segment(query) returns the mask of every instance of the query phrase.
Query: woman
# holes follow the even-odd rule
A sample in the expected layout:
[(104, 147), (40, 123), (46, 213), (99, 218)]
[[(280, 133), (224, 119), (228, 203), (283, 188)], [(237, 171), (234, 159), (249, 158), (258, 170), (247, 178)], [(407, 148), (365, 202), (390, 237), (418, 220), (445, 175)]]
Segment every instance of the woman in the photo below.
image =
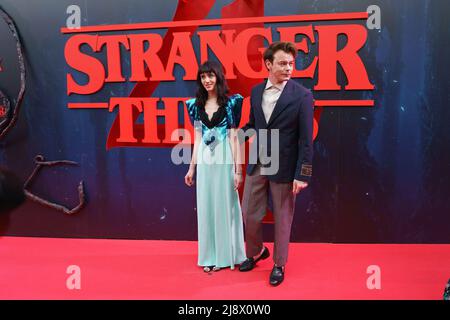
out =
[(203, 266), (205, 272), (216, 271), (226, 267), (234, 268), (235, 264), (239, 264), (246, 259), (244, 245), (242, 214), (237, 190), (242, 184), (242, 169), (239, 159), (237, 137), (234, 129), (239, 125), (243, 98), (238, 94), (228, 97), (226, 94), (228, 90), (225, 78), (220, 64), (213, 61), (208, 61), (200, 66), (197, 75), (197, 83), (198, 87), (196, 98), (186, 101), (189, 116), (194, 125), (195, 137), (193, 154), (188, 172), (185, 177), (185, 183), (189, 186), (193, 186), (193, 178), (197, 167), (197, 186), (198, 248), (198, 265)]

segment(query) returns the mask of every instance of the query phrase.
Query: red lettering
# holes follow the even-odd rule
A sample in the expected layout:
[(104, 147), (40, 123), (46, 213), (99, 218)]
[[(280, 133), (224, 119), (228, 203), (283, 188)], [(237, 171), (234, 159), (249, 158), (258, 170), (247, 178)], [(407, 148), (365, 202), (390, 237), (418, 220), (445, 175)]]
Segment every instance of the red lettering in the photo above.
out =
[[(309, 49), (307, 39), (309, 39), (314, 45), (315, 41), (312, 25), (307, 26), (293, 27), (288, 27), (278, 28), (280, 35), (280, 41), (288, 41), (294, 43), (299, 51), (301, 51), (308, 55)], [(308, 68), (301, 70), (294, 69), (291, 77), (313, 78), (316, 68), (318, 60), (318, 57), (315, 57), (313, 61)], [(302, 39), (299, 43), (295, 41), (297, 35), (303, 35), (307, 37)]]
[(105, 36), (99, 37), (97, 46), (96, 51), (100, 51), (102, 47), (106, 44), (107, 50), (107, 56), (108, 76), (105, 80), (105, 82), (123, 82), (126, 80), (122, 75), (121, 63), (120, 48), (121, 43), (129, 51), (129, 47), (128, 38), (124, 35), (119, 35), (117, 36)]
[[(365, 67), (358, 53), (365, 43), (367, 38), (367, 31), (365, 27), (360, 25), (328, 25), (326, 26), (316, 26), (319, 36), (319, 71), (318, 82), (314, 89), (317, 90), (340, 90), (341, 86), (337, 82), (337, 63), (340, 64), (348, 80), (348, 85), (344, 87), (347, 90), (370, 90), (375, 87), (370, 82)], [(338, 51), (338, 36), (342, 34), (347, 37), (347, 43), (344, 48)]]
[[(142, 98), (110, 98), (109, 110), (110, 112), (114, 110), (118, 105), (119, 109), (119, 114), (118, 112), (119, 119), (120, 135), (116, 142), (129, 143), (134, 143), (138, 140), (134, 137), (134, 133), (133, 126), (134, 128), (133, 115), (134, 109), (138, 109), (138, 113), (143, 111)], [(158, 98), (152, 98), (157, 99)]]
[[(250, 28), (245, 30), (238, 34), (235, 40), (235, 48), (233, 53), (235, 57), (236, 66), (242, 75), (248, 78), (257, 78), (264, 79), (267, 75), (267, 71), (263, 63), (262, 54), (264, 48), (260, 48), (261, 53), (255, 56), (251, 56), (249, 61), (246, 57), (248, 56), (247, 52), (249, 44), (252, 38), (261, 37), (265, 38), (270, 44), (272, 41), (271, 32), (271, 28)], [(260, 70), (257, 71), (253, 70), (255, 66)]]
[[(102, 88), (105, 82), (122, 82), (127, 81), (123, 75), (121, 53), (125, 47), (130, 56), (130, 81), (136, 82), (161, 81), (174, 81), (175, 64), (184, 69), (183, 80), (195, 80), (198, 66), (198, 62), (191, 40), (191, 32), (174, 32), (170, 47), (163, 46), (162, 37), (156, 33), (104, 36), (80, 34), (72, 36), (66, 44), (64, 53), (68, 66), (88, 77), (85, 84), (74, 74), (67, 73), (67, 93), (86, 95), (95, 93)], [(318, 69), (316, 90), (374, 90), (374, 85), (370, 83), (366, 69), (359, 53), (367, 41), (367, 29), (362, 25), (352, 24), (338, 25), (279, 27), (280, 40), (293, 42), (299, 52), (305, 53), (298, 60), (310, 54), (311, 46), (317, 43), (318, 56), (309, 59), (310, 63), (294, 69), (293, 78), (314, 78)], [(164, 98), (150, 97), (110, 98), (109, 109), (110, 113), (118, 108), (118, 120), (119, 130), (116, 142), (124, 146), (169, 146), (179, 143), (183, 140), (175, 134), (182, 125), (179, 121), (180, 103), (184, 103), (189, 98), (171, 97)], [(272, 28), (254, 28), (237, 27), (242, 32), (238, 32), (232, 26), (227, 30), (218, 30), (198, 31), (201, 63), (211, 58), (211, 54), (215, 55), (224, 67), (226, 79), (263, 79), (267, 77), (267, 71), (263, 63), (262, 54), (267, 44), (272, 42)], [(250, 111), (249, 96), (243, 102), (241, 123), (245, 124), (248, 120)], [(314, 113), (314, 139), (317, 135), (322, 109), (318, 107)], [(194, 135), (194, 131), (184, 105), (184, 128)], [(339, 84), (337, 80), (338, 63), (347, 78), (347, 83)], [(102, 61), (91, 55), (105, 49), (107, 65), (103, 66)], [(347, 41), (342, 48), (338, 48), (339, 37), (345, 37)], [(143, 113), (144, 123), (135, 123), (139, 113)], [(5, 108), (0, 105), (0, 116), (5, 115)], [(149, 96), (133, 92), (135, 96)], [(248, 48), (253, 48), (251, 55)]]
[(167, 81), (168, 80), (174, 81), (175, 79), (173, 76), (174, 65), (178, 64), (184, 68), (185, 74), (182, 80), (189, 80), (196, 79), (198, 65), (194, 50), (193, 49), (190, 36), (190, 32), (180, 32), (178, 33), (174, 33), (173, 36), (174, 37), (167, 64), (166, 73), (168, 77)]
[[(184, 100), (179, 98), (163, 98), (162, 100), (164, 104), (164, 109), (157, 109), (157, 102), (160, 98), (143, 98), (144, 108), (144, 129), (145, 135), (142, 143), (176, 143), (180, 140), (174, 141), (171, 140), (171, 134), (179, 128), (178, 117), (178, 102)], [(164, 127), (165, 131), (164, 139), (162, 141), (158, 136), (157, 128), (156, 124), (158, 123), (158, 117), (164, 117), (165, 123)]]
[[(222, 31), (216, 30), (211, 31), (201, 31), (197, 32), (200, 39), (200, 49), (201, 63), (205, 62), (206, 60), (210, 59), (208, 52), (209, 47), (214, 53), (223, 66), (225, 71), (225, 77), (228, 79), (237, 79), (236, 75), (234, 72), (234, 62), (235, 54), (233, 54), (234, 46), (233, 39), (235, 34), (235, 30), (226, 30)], [(225, 40), (221, 39), (225, 37)]]
[[(151, 74), (153, 80), (171, 80), (165, 76), (165, 72), (161, 61), (157, 53), (162, 48), (162, 37), (158, 34), (135, 34), (133, 35), (129, 35), (131, 52), (131, 76), (129, 80), (138, 82), (143, 81), (147, 81)], [(144, 74), (145, 66), (148, 66), (149, 74)], [(147, 42), (149, 46), (148, 49), (144, 51), (144, 46)]]
[(77, 35), (70, 37), (66, 44), (64, 53), (67, 64), (74, 69), (86, 74), (89, 79), (86, 85), (79, 85), (73, 78), (71, 74), (67, 74), (67, 94), (69, 95), (73, 93), (78, 94), (91, 94), (100, 90), (104, 84), (105, 74), (104, 68), (101, 62), (95, 58), (81, 52), (80, 47), (84, 44), (88, 45), (91, 49), (95, 51), (98, 38), (98, 36), (86, 35)]

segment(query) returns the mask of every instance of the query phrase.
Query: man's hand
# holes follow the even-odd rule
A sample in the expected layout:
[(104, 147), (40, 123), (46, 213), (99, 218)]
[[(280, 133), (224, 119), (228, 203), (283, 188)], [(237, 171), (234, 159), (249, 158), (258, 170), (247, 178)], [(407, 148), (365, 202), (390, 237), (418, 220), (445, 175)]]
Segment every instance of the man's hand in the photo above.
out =
[(308, 186), (308, 183), (302, 181), (296, 180), (294, 180), (293, 183), (293, 187), (292, 191), (295, 195), (299, 193), (302, 190)]

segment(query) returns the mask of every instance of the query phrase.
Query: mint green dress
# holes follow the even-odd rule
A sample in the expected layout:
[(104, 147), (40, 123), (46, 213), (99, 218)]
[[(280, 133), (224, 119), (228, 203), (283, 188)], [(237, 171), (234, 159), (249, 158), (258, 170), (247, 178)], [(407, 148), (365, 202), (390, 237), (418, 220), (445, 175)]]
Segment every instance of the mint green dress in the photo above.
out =
[(195, 99), (191, 99), (186, 102), (188, 112), (195, 129), (202, 133), (202, 140), (198, 148), (196, 185), (197, 201), (198, 236), (198, 266), (230, 267), (232, 270), (236, 264), (240, 264), (246, 259), (245, 252), (242, 215), (238, 192), (234, 188), (234, 164), (228, 129), (237, 127), (240, 121), (243, 97), (238, 94), (230, 97), (225, 108), (220, 108), (209, 121), (205, 111), (196, 105)]

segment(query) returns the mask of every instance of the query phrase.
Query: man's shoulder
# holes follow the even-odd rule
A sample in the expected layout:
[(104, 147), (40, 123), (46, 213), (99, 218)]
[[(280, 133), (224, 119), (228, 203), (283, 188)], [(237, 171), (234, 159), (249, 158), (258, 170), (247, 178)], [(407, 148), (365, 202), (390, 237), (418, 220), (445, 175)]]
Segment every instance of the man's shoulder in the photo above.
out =
[(294, 90), (295, 91), (301, 96), (309, 95), (312, 94), (311, 90), (305, 87), (296, 81), (292, 79), (288, 82), (290, 82)]
[(252, 92), (252, 93), (265, 87), (266, 83), (267, 80), (265, 80), (259, 83), (254, 86), (253, 85)]

